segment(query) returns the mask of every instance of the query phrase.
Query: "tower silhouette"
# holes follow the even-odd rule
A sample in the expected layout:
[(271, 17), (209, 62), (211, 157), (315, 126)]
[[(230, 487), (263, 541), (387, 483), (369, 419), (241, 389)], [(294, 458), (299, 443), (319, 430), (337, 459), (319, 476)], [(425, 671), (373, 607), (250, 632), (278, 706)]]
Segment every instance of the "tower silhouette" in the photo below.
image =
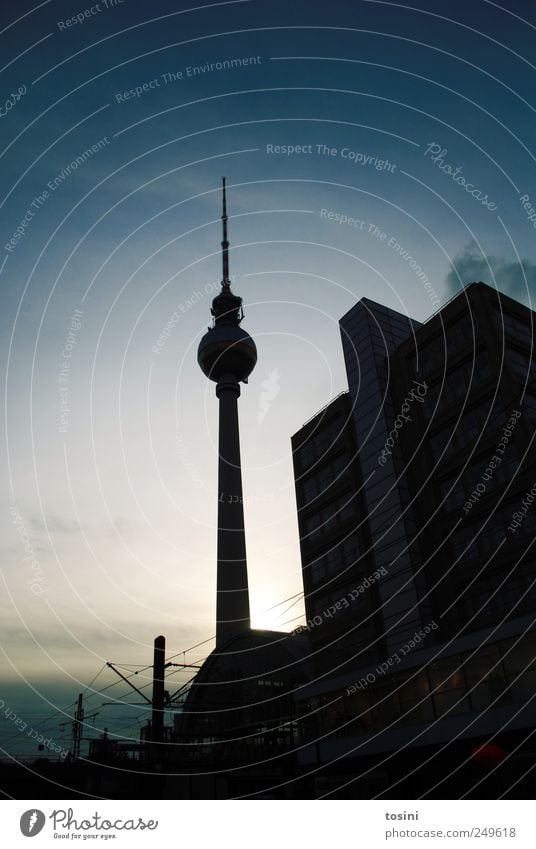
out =
[(244, 522), (238, 412), (238, 399), (240, 395), (240, 382), (246, 383), (256, 363), (257, 353), (253, 338), (239, 326), (243, 318), (242, 299), (231, 291), (229, 272), (229, 245), (227, 229), (226, 181), (223, 177), (223, 207), (222, 274), (221, 291), (212, 302), (213, 325), (201, 339), (198, 350), (198, 362), (204, 374), (216, 383), (216, 395), (219, 400), (218, 540), (217, 545), (216, 647), (229, 637), (241, 631), (250, 629), (250, 614)]

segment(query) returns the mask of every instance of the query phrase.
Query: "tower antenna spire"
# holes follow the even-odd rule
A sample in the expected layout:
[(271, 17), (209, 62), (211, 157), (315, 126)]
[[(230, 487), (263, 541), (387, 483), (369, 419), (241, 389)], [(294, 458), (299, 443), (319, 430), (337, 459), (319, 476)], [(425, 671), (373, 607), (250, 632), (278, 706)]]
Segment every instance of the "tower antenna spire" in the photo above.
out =
[(222, 249), (222, 287), (226, 288), (230, 287), (229, 270), (229, 244), (227, 230), (227, 225), (228, 221), (226, 199), (226, 177), (222, 177), (223, 191), (223, 213), (221, 217), (223, 226), (223, 239), (221, 243)]

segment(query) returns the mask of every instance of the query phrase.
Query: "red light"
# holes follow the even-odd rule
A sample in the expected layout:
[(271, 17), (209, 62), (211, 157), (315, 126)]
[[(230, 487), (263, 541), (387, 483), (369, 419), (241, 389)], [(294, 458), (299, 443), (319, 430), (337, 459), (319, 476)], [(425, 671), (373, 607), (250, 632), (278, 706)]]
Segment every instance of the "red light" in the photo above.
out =
[(499, 746), (493, 743), (486, 743), (479, 746), (472, 747), (471, 752), (471, 756), (476, 763), (483, 768), (492, 768), (499, 764), (507, 755), (506, 751)]

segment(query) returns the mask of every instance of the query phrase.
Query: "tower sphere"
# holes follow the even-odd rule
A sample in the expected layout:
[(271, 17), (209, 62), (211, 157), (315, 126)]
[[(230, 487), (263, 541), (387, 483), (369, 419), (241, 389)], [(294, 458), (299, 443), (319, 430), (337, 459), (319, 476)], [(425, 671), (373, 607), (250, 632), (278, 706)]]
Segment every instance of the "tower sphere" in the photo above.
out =
[(234, 376), (238, 381), (246, 382), (257, 362), (257, 351), (255, 343), (249, 334), (237, 325), (217, 324), (201, 338), (198, 350), (198, 362), (205, 375), (217, 383), (225, 374)]

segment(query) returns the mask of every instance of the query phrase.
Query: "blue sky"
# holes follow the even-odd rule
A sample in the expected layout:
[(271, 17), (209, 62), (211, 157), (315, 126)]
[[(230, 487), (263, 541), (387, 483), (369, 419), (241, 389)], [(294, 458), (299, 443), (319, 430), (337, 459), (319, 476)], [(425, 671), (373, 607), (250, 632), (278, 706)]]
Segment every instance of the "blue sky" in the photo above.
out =
[[(197, 367), (196, 350), (220, 273), (220, 178), (228, 175), (232, 274), (245, 305), (247, 327), (258, 345), (259, 363), (240, 401), (248, 555), (254, 624), (289, 629), (298, 623), (303, 604), (262, 612), (302, 589), (289, 436), (346, 385), (337, 320), (363, 295), (424, 320), (465, 283), (482, 278), (528, 303), (536, 274), (535, 230), (528, 204), (535, 208), (534, 15), (526, 3), (440, 3), (330, 2), (237, 2), (190, 5), (179, 3), (49, 3), (8, 3), (2, 4), (0, 115), (2, 343), (5, 407), (2, 498), (3, 680), (13, 704), (29, 698), (24, 681), (39, 682), (35, 702), (66, 687), (75, 695), (107, 660), (149, 664), (153, 636), (166, 633), (170, 651), (179, 651), (214, 634), (217, 406), (214, 392)], [(264, 382), (276, 384), (275, 397), (261, 417)], [(414, 266), (433, 284), (434, 301)]]

